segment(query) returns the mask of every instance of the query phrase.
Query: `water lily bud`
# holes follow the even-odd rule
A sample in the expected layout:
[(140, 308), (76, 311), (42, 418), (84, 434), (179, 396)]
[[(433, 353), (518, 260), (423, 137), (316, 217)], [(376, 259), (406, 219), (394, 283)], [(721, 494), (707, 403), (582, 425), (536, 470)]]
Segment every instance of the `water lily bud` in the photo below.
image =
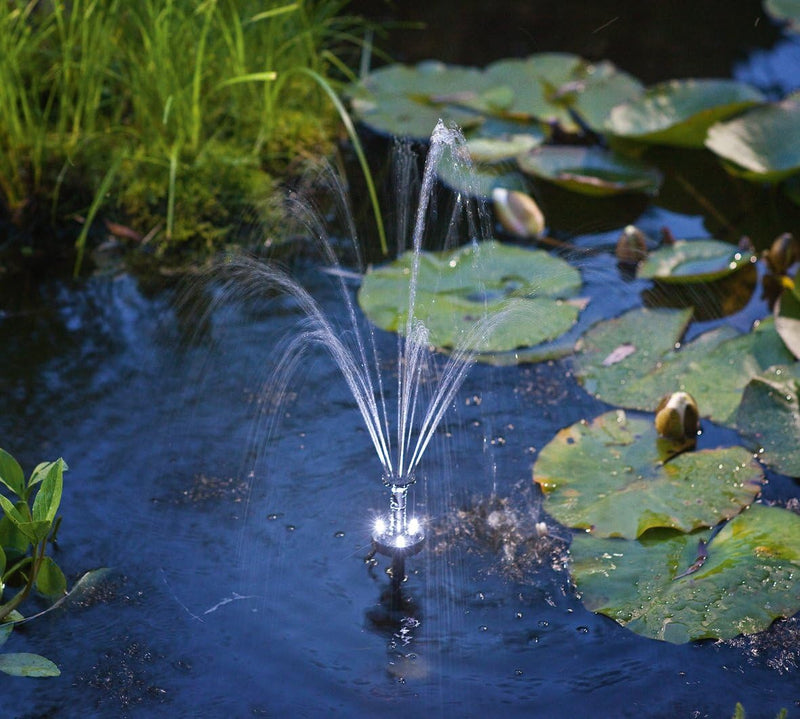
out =
[(774, 240), (769, 250), (764, 253), (764, 258), (769, 268), (773, 273), (778, 275), (785, 274), (788, 269), (800, 258), (800, 244), (794, 236), (790, 233), (784, 233)]
[(507, 232), (521, 238), (537, 238), (545, 231), (545, 219), (542, 212), (534, 200), (529, 196), (521, 192), (507, 190), (503, 188), (495, 188), (492, 192), (492, 197), (496, 214), (501, 225)]
[(685, 392), (676, 392), (662, 398), (656, 410), (655, 425), (660, 436), (676, 440), (695, 440), (699, 426), (699, 412), (696, 402), (692, 396)]
[(646, 238), (643, 232), (633, 225), (628, 225), (624, 229), (617, 242), (616, 247), (616, 256), (618, 261), (622, 264), (629, 265), (633, 265), (637, 264), (647, 256), (647, 247)]

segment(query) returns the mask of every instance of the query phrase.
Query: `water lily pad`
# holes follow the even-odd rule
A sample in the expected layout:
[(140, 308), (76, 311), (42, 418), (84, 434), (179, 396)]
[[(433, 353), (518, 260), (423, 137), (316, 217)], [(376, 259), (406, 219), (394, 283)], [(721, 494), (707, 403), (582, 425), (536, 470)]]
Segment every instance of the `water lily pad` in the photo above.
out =
[[(580, 273), (564, 261), (540, 250), (529, 250), (492, 241), (467, 245), (447, 253), (421, 253), (417, 281), (415, 317), (424, 323), (428, 330), (430, 343), (438, 347), (453, 348), (485, 316), (502, 318), (489, 337), (474, 337), (470, 347), (483, 352), (499, 352), (536, 345), (554, 339), (568, 330), (577, 319), (580, 305), (565, 300), (581, 287)], [(392, 263), (372, 270), (364, 276), (358, 297), (359, 303), (369, 319), (383, 329), (401, 332), (405, 329), (408, 310), (409, 285), (413, 256), (409, 251)]]
[(493, 190), (497, 188), (527, 192), (526, 184), (523, 176), (507, 163), (481, 163), (470, 166), (463, 163), (458, 163), (443, 161), (437, 167), (437, 175), (439, 180), (452, 190), (468, 197), (475, 197), (485, 199), (491, 198)]
[(664, 282), (708, 282), (728, 275), (749, 264), (755, 258), (751, 252), (743, 251), (728, 243), (711, 239), (697, 239), (693, 240), (677, 240), (673, 244), (664, 246), (652, 252), (640, 266), (637, 273), (640, 278), (654, 279)]
[(60, 676), (60, 671), (56, 665), (51, 661), (39, 655), (30, 653), (11, 653), (7, 654), (0, 654), (0, 672), (15, 676), (34, 677), (55, 677)]
[[(539, 53), (524, 59), (504, 59), (489, 65), (484, 73), (487, 80), (495, 86), (511, 88), (513, 99), (502, 111), (510, 117), (534, 118), (549, 124), (556, 124), (567, 133), (578, 133), (582, 130), (572, 113), (576, 112), (594, 128), (612, 106), (640, 93), (641, 87), (636, 79), (619, 70), (611, 62), (593, 64), (575, 55), (567, 53)], [(483, 111), (492, 110), (483, 101), (467, 103)]]
[(775, 323), (776, 329), (788, 348), (796, 357), (800, 358), (800, 287), (795, 280), (792, 285), (784, 290), (779, 299), (775, 311)]
[(644, 142), (687, 147), (702, 147), (708, 128), (716, 122), (734, 115), (764, 100), (763, 95), (751, 86), (733, 80), (688, 79), (669, 81), (652, 86), (639, 97), (616, 106), (612, 109), (605, 124), (606, 131), (618, 137)]
[(756, 451), (763, 449), (762, 462), (784, 474), (800, 478), (800, 363), (773, 367), (750, 381), (746, 387), (736, 417), (736, 424), (745, 440)]
[(796, 172), (800, 172), (800, 97), (781, 102), (754, 108), (741, 117), (713, 125), (709, 130), (705, 145), (727, 162), (727, 167), (736, 174), (757, 181), (777, 182)]
[(791, 31), (800, 32), (800, 0), (764, 0), (763, 6), (765, 11), (772, 17), (779, 21), (787, 23)]
[[(579, 341), (574, 361), (576, 374), (588, 392), (611, 404), (652, 412), (661, 396), (674, 391), (687, 391), (697, 401), (701, 415), (722, 424), (732, 424), (743, 390), (750, 379), (773, 365), (792, 362), (794, 358), (778, 335), (771, 319), (764, 320), (751, 333), (739, 334), (734, 328), (722, 327), (706, 332), (679, 349), (675, 349), (692, 311), (634, 309), (617, 318), (600, 322), (588, 330)], [(604, 360), (622, 344), (632, 344), (635, 350), (617, 362), (604, 365)]]
[(466, 141), (466, 149), (474, 163), (493, 163), (514, 158), (537, 147), (544, 141), (545, 136), (542, 131), (527, 133), (519, 133), (492, 137), (480, 136)]
[(386, 66), (371, 73), (360, 83), (351, 89), (351, 105), (356, 118), (377, 132), (427, 141), (439, 119), (456, 124), (463, 129), (474, 127), (484, 121), (480, 115), (465, 108), (462, 103), (478, 97), (482, 89), (487, 89), (479, 69), (459, 66), (450, 66), (430, 60), (413, 67), (398, 64)]
[(681, 443), (659, 437), (651, 417), (631, 417), (621, 409), (602, 414), (590, 423), (582, 421), (560, 431), (552, 441), (541, 450), (533, 469), (533, 477), (545, 494), (544, 509), (561, 523), (571, 527), (588, 529), (598, 536), (635, 538), (656, 526), (688, 531), (714, 525), (735, 515), (752, 502), (760, 490), (763, 475), (751, 452), (739, 446), (682, 453), (671, 458), (681, 447)]
[(800, 610), (800, 516), (784, 509), (756, 504), (730, 521), (714, 537), (709, 530), (686, 535), (657, 530), (636, 541), (597, 538), (587, 534), (575, 535), (570, 551), (572, 573), (584, 605), (591, 610), (608, 616), (640, 635), (674, 643), (710, 638), (727, 639), (764, 630), (777, 618), (791, 616)]
[(549, 181), (567, 189), (590, 195), (605, 196), (629, 192), (657, 193), (662, 181), (661, 172), (640, 162), (597, 147), (557, 146), (545, 146), (520, 156), (517, 161), (524, 172)]

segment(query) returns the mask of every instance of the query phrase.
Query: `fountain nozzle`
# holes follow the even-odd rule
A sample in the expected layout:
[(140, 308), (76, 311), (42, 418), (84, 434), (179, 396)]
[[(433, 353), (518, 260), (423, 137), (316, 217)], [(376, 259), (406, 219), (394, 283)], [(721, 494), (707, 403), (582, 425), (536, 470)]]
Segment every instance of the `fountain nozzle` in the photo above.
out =
[(411, 479), (403, 484), (396, 484), (388, 483), (391, 492), (389, 513), (387, 517), (380, 517), (375, 521), (373, 535), (373, 545), (375, 551), (392, 559), (392, 575), (395, 582), (402, 582), (404, 578), (404, 562), (406, 557), (415, 555), (420, 552), (424, 544), (424, 535), (421, 524), (417, 518), (407, 516), (406, 501), (408, 487), (415, 480)]

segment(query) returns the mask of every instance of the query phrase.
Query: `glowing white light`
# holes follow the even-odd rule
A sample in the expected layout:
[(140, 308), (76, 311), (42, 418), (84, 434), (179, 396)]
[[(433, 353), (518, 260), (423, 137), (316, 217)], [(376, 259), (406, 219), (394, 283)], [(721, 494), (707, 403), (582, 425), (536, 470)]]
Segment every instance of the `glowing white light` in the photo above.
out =
[(385, 521), (381, 518), (375, 519), (374, 527), (374, 531), (379, 535), (380, 535), (386, 532), (387, 527)]
[(406, 540), (405, 536), (402, 535), (398, 535), (395, 539), (395, 546), (398, 548), (404, 548), (406, 545)]
[(408, 523), (408, 532), (413, 535), (419, 534), (420, 529), (420, 524), (417, 518), (411, 518)]

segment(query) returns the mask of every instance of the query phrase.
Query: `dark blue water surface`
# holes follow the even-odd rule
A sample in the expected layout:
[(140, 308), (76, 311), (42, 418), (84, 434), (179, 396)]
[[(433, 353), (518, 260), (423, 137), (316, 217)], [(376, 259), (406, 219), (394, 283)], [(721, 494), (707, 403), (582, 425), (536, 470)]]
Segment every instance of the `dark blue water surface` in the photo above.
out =
[[(571, 585), (565, 559), (569, 533), (540, 512), (530, 473), (537, 452), (564, 426), (607, 410), (574, 382), (568, 359), (534, 365), (473, 368), (427, 455), (410, 503), (428, 519), (428, 545), (409, 565), (402, 597), (391, 597), (385, 559), (367, 563), (372, 519), (389, 505), (379, 465), (352, 398), (330, 360), (320, 349), (306, 357), (272, 427), (271, 351), (299, 317), (289, 301), (220, 304), (207, 319), (177, 304), (174, 291), (146, 291), (129, 274), (112, 272), (80, 283), (45, 282), (24, 302), (7, 300), (0, 318), (0, 444), (30, 469), (40, 461), (63, 456), (68, 461), (56, 558), (72, 583), (86, 570), (107, 566), (110, 571), (94, 588), (14, 632), (2, 651), (40, 652), (59, 664), (61, 677), (38, 680), (0, 676), (2, 717), (462, 717), (729, 717), (740, 700), (751, 717), (773, 717), (782, 708), (800, 714), (800, 622), (795, 616), (754, 637), (676, 645), (645, 639), (584, 608)], [(624, 222), (634, 220), (653, 236), (665, 224), (678, 236), (705, 236), (718, 226), (718, 216), (664, 194), (656, 205), (576, 232), (568, 220), (582, 208), (570, 204), (559, 232), (583, 247), (610, 249)], [(771, 91), (789, 92), (797, 85), (798, 42), (772, 26), (763, 45), (726, 54), (727, 71)], [(580, 327), (653, 299), (648, 283), (624, 279), (609, 252), (579, 259), (590, 302)], [(732, 219), (762, 245), (789, 226), (776, 208)], [(690, 335), (724, 320), (744, 329), (767, 310), (756, 289), (738, 312), (722, 318), (713, 309)], [(342, 302), (311, 262), (294, 269), (334, 317), (342, 314)], [(764, 498), (784, 502), (800, 494), (796, 481), (771, 474)], [(390, 402), (396, 369), (394, 336), (379, 334)], [(732, 442), (731, 434), (706, 425), (702, 443)], [(546, 520), (550, 535), (537, 539), (535, 522)], [(698, 299), (701, 309), (715, 303), (711, 293)]]

